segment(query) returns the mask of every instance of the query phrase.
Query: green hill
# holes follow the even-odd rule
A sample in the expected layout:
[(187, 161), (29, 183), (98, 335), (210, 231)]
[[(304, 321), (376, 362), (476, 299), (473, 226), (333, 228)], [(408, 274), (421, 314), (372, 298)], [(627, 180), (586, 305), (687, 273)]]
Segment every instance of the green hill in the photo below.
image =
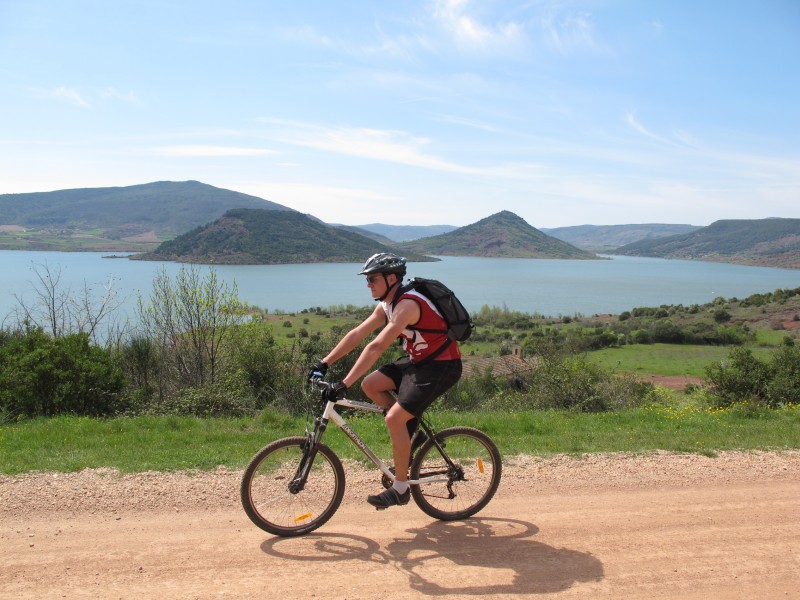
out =
[(655, 239), (692, 232), (702, 227), (684, 224), (624, 224), (620, 225), (588, 225), (572, 226), (541, 230), (546, 234), (588, 251), (604, 253), (612, 252), (622, 246), (645, 239)]
[(425, 254), (445, 256), (473, 256), (507, 258), (596, 259), (596, 255), (579, 249), (572, 245), (545, 234), (530, 225), (517, 215), (508, 211), (503, 211), (467, 226), (462, 227), (454, 231), (398, 245), (397, 247), (405, 251), (413, 251)]
[[(393, 251), (387, 246), (358, 234), (327, 225), (298, 212), (255, 209), (233, 209), (213, 222), (161, 244), (155, 251), (135, 257), (144, 260), (162, 260), (212, 264), (272, 264), (334, 262), (362, 262), (374, 252)], [(429, 257), (410, 255), (408, 260), (427, 261), (436, 260)]]
[(678, 259), (689, 259), (786, 268), (800, 268), (800, 219), (773, 219), (756, 220), (721, 220), (691, 233), (654, 240), (643, 240), (616, 249), (615, 254)]
[(155, 248), (161, 241), (217, 219), (231, 208), (259, 208), (283, 211), (292, 210), (287, 207), (252, 196), (212, 186), (195, 181), (180, 182), (159, 182), (123, 187), (73, 189), (48, 192), (0, 195), (0, 249), (49, 249), (134, 250)]

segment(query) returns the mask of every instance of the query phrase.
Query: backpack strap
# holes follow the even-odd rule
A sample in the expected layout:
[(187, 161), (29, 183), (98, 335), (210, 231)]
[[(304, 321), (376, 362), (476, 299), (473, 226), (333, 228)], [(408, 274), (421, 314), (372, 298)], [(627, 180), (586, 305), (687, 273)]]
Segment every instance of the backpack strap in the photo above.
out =
[[(409, 283), (400, 287), (392, 302), (392, 308), (394, 308), (403, 294), (415, 290), (413, 283)], [(407, 328), (425, 333), (449, 333), (450, 329), (441, 329), (421, 328), (411, 325)], [(449, 344), (449, 343), (442, 346), (442, 351)], [(420, 291), (419, 294), (425, 296)], [(437, 348), (437, 354), (439, 351)]]
[[(413, 364), (417, 365), (421, 365), (433, 360), (441, 354), (451, 345), (454, 340), (450, 333), (450, 329), (435, 329), (419, 328), (409, 325), (408, 328), (410, 329), (427, 333), (447, 333), (448, 337), (442, 345), (421, 361)], [(399, 288), (392, 302), (392, 307), (393, 309), (403, 294), (404, 294), (415, 289), (412, 283), (410, 283)]]
[(433, 360), (441, 354), (451, 345), (454, 340), (449, 335), (447, 340), (438, 348), (422, 360), (413, 364), (418, 365), (425, 364)]

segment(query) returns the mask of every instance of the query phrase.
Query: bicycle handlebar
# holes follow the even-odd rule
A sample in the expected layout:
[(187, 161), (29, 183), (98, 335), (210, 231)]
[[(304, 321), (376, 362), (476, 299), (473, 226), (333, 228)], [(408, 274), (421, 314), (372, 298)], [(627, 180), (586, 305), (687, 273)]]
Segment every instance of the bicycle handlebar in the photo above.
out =
[(315, 385), (320, 388), (330, 388), (332, 384), (323, 380), (323, 374), (319, 372), (315, 372), (308, 380), (309, 384)]

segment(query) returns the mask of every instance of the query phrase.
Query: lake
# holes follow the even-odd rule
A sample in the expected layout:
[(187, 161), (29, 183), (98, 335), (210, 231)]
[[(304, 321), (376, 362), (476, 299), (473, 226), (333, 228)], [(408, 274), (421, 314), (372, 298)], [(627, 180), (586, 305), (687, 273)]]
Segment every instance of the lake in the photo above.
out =
[[(607, 260), (586, 261), (444, 257), (440, 263), (410, 263), (408, 275), (440, 279), (455, 291), (470, 311), (476, 311), (485, 305), (550, 316), (614, 314), (637, 307), (667, 304), (705, 304), (720, 296), (744, 298), (754, 293), (772, 292), (777, 288), (800, 288), (800, 271), (704, 262), (630, 257), (611, 257)], [(34, 265), (47, 265), (52, 273), (60, 272), (62, 288), (79, 291), (88, 284), (98, 295), (110, 279), (125, 300), (125, 312), (131, 315), (139, 293), (148, 301), (153, 277), (162, 268), (171, 275), (178, 274), (181, 264), (104, 258), (100, 253), (79, 253), (0, 251), (1, 266), (0, 317), (7, 315), (17, 306), (16, 295), (29, 303), (33, 300)], [(231, 284), (236, 283), (241, 301), (276, 312), (348, 304), (363, 306), (373, 303), (363, 277), (357, 276), (360, 264), (312, 264), (290, 265), (215, 266), (218, 277)]]

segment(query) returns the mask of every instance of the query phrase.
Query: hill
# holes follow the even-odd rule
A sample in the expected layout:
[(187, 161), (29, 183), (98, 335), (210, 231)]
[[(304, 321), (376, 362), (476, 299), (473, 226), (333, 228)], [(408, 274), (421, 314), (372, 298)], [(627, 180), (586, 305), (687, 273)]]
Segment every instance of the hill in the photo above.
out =
[(677, 259), (691, 259), (761, 266), (800, 269), (800, 219), (764, 219), (760, 220), (721, 220), (691, 233), (654, 240), (642, 240), (616, 249), (615, 254)]
[(413, 251), (425, 254), (447, 256), (471, 256), (517, 258), (597, 259), (594, 254), (579, 249), (572, 245), (545, 234), (530, 225), (517, 215), (508, 211), (503, 211), (467, 226), (462, 227), (451, 232), (398, 245), (397, 247), (405, 251)]
[(411, 225), (393, 225), (376, 223), (357, 226), (359, 229), (368, 231), (395, 242), (404, 242), (451, 232), (457, 229), (457, 226), (447, 225), (415, 226)]
[(7, 249), (50, 250), (79, 249), (102, 250), (130, 250), (153, 249), (162, 241), (219, 218), (228, 210), (235, 208), (258, 208), (288, 212), (292, 209), (263, 199), (193, 181), (181, 182), (159, 182), (123, 187), (73, 189), (48, 192), (0, 195), (0, 247)]
[(387, 246), (393, 246), (396, 242), (389, 238), (373, 231), (365, 229), (361, 227), (344, 225), (335, 225), (337, 228), (364, 236)]
[[(163, 260), (211, 264), (276, 264), (330, 262), (362, 262), (374, 252), (391, 251), (388, 247), (358, 234), (327, 225), (295, 211), (281, 211), (258, 209), (233, 209), (213, 222), (163, 243), (155, 251), (135, 257), (144, 260)], [(413, 255), (408, 260), (436, 260), (429, 257)]]
[(546, 234), (588, 251), (604, 253), (608, 253), (622, 246), (642, 240), (657, 239), (674, 235), (686, 234), (702, 228), (699, 226), (680, 224), (624, 224), (620, 225), (583, 225), (540, 230)]

